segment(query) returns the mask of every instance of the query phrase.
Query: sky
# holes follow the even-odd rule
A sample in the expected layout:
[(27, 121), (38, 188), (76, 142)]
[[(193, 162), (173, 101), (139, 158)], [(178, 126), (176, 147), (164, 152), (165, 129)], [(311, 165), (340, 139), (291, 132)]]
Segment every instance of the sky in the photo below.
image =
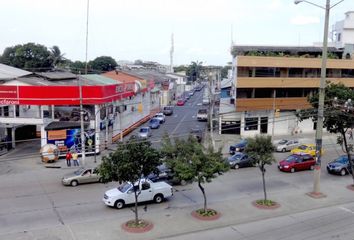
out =
[[(293, 0), (89, 0), (88, 57), (88, 61), (100, 56), (110, 56), (117, 60), (133, 60), (155, 61), (165, 65), (170, 63), (171, 34), (174, 34), (174, 65), (188, 64), (192, 61), (202, 61), (204, 65), (225, 65), (231, 61), (230, 48), (232, 39), (237, 45), (252, 45), (311, 46), (315, 42), (322, 42), (325, 10), (306, 3), (295, 5)], [(7, 47), (32, 42), (44, 45), (48, 47), (57, 45), (67, 59), (85, 61), (87, 0), (0, 0), (0, 54)], [(354, 0), (345, 0), (331, 10), (330, 21), (330, 26), (336, 22), (344, 19), (345, 12), (354, 10)], [(326, 0), (310, 0), (319, 5), (325, 5)], [(331, 0), (332, 4), (339, 2)]]

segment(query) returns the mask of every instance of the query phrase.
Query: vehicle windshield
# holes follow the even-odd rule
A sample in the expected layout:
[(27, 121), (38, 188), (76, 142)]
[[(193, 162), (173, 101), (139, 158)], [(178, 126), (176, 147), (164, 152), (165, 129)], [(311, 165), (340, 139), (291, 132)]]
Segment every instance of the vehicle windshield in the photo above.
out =
[(79, 175), (81, 175), (84, 170), (85, 169), (81, 168), (77, 170), (73, 173), (78, 176)]
[(297, 148), (301, 150), (306, 150), (307, 148), (307, 146), (306, 145), (302, 145)]
[(294, 156), (292, 155), (288, 157), (287, 157), (285, 161), (291, 163), (289, 162), (294, 162), (298, 159)]
[(152, 119), (151, 118), (150, 123), (155, 123), (159, 121), (158, 119)]
[(339, 157), (337, 160), (336, 158), (336, 162), (344, 164), (348, 163), (348, 159), (347, 156), (343, 156)]
[(207, 113), (207, 110), (205, 109), (202, 109), (198, 110), (198, 113), (205, 114), (203, 113)]
[(148, 130), (147, 128), (141, 128), (140, 131), (141, 133), (145, 133), (149, 131)]
[(246, 144), (247, 144), (247, 140), (240, 140), (242, 141), (238, 144), (243, 144), (241, 145)]
[(244, 155), (239, 153), (234, 155), (230, 158), (233, 160), (238, 160), (242, 158), (242, 156)]
[(126, 182), (127, 183), (124, 183), (117, 188), (120, 192), (124, 193), (132, 187), (132, 185), (131, 184)]
[(283, 145), (287, 143), (288, 141), (289, 140), (284, 140), (284, 139), (278, 142), (280, 143), (277, 144)]

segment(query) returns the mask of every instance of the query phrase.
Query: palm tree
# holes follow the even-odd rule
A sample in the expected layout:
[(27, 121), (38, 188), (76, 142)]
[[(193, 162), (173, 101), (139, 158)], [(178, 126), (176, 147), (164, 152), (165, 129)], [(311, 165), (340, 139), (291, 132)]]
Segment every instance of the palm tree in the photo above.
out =
[(64, 63), (66, 59), (64, 57), (65, 54), (62, 54), (58, 46), (54, 46), (50, 49), (51, 53), (50, 57), (53, 63), (52, 64), (53, 67), (56, 67), (58, 64), (63, 63)]

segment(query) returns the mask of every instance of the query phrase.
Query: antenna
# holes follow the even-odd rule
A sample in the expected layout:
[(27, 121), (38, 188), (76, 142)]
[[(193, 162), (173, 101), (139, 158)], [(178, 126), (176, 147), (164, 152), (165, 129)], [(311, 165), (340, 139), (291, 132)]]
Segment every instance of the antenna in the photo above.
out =
[(173, 62), (174, 46), (174, 35), (172, 32), (171, 37), (171, 42), (170, 57), (170, 72), (173, 73), (174, 71), (173, 66)]

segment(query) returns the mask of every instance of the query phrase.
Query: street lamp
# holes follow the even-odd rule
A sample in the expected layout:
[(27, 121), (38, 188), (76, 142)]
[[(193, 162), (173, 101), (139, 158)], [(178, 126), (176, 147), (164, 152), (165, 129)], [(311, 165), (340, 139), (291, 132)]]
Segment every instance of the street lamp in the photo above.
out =
[(314, 181), (313, 192), (309, 193), (310, 196), (319, 197), (325, 197), (320, 191), (320, 182), (321, 162), (322, 138), (323, 130), (324, 108), (325, 89), (326, 79), (326, 69), (327, 59), (328, 37), (328, 33), (329, 17), (330, 9), (344, 1), (342, 0), (331, 6), (330, 4), (330, 0), (326, 0), (326, 4), (325, 7), (316, 4), (309, 1), (303, 0), (295, 0), (294, 3), (297, 4), (304, 2), (315, 6), (325, 10), (324, 34), (323, 37), (322, 59), (321, 70), (321, 74), (319, 92), (318, 113), (316, 129), (316, 163), (314, 173)]

